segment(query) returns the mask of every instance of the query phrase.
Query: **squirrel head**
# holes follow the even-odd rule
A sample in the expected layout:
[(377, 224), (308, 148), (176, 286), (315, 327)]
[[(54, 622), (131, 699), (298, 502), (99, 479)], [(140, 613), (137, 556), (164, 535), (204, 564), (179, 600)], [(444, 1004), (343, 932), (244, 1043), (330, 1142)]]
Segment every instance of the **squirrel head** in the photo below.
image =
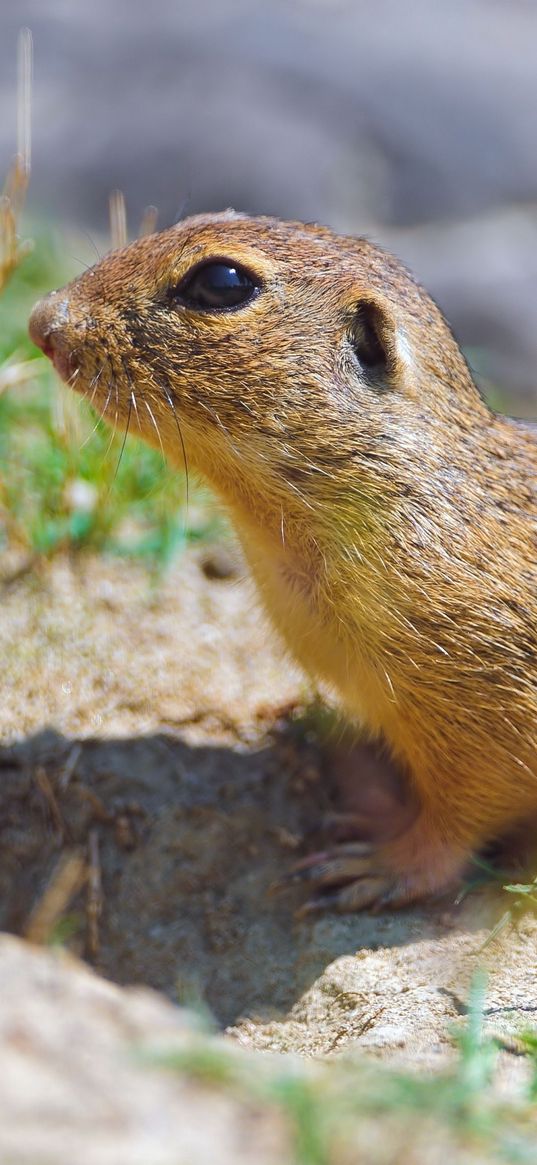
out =
[(260, 488), (300, 498), (331, 487), (349, 472), (382, 486), (382, 466), (397, 462), (397, 449), (423, 445), (424, 433), (448, 412), (456, 419), (479, 400), (457, 345), (435, 304), (397, 260), (366, 240), (342, 237), (323, 227), (226, 213), (194, 217), (112, 253), (60, 291), (53, 292), (33, 308), (29, 334), (54, 363), (63, 380), (90, 400), (113, 426), (140, 433), (179, 464), (185, 459), (224, 494), (240, 479), (248, 480), (250, 491)]

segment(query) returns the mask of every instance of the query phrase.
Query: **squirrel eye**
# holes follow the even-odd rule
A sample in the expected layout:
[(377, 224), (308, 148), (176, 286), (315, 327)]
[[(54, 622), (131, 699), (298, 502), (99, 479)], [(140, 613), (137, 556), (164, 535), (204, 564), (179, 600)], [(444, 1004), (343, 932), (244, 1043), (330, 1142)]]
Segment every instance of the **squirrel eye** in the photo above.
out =
[(259, 287), (250, 274), (237, 264), (225, 261), (208, 262), (196, 268), (192, 274), (187, 274), (176, 288), (172, 292), (173, 298), (192, 308), (203, 310), (220, 310), (231, 309), (246, 303), (257, 293)]

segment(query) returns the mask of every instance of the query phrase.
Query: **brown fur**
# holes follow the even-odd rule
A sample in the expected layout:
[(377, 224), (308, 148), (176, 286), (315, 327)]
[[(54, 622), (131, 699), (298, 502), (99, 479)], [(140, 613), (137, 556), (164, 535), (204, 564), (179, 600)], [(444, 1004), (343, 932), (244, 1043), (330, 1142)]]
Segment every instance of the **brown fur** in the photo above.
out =
[[(471, 851), (537, 811), (537, 436), (517, 422), (492, 414), (480, 398), (458, 347), (435, 304), (397, 260), (365, 240), (338, 236), (325, 228), (226, 214), (195, 217), (115, 253), (35, 308), (30, 330), (73, 386), (95, 401), (113, 425), (138, 429), (174, 461), (203, 475), (223, 500), (236, 527), (264, 603), (293, 654), (309, 672), (332, 685), (347, 710), (372, 737), (383, 739), (409, 778), (422, 809), (414, 825), (383, 849), (377, 865), (391, 876), (390, 901), (406, 901), (453, 882)], [(195, 262), (221, 256), (243, 264), (262, 280), (262, 291), (250, 304), (230, 312), (202, 314), (170, 303), (169, 290)], [(370, 306), (387, 362), (382, 376), (367, 376), (354, 360), (352, 342), (364, 303)]]

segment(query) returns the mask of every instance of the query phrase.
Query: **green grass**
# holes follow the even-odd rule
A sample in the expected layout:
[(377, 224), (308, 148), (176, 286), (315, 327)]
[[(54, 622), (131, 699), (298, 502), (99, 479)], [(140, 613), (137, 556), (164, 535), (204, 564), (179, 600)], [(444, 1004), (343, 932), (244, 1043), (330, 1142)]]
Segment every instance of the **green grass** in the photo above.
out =
[(47, 359), (40, 357), (27, 335), (27, 321), (32, 305), (41, 295), (69, 279), (75, 272), (61, 244), (49, 234), (38, 237), (34, 247), (11, 277), (0, 298), (0, 547), (17, 545), (38, 556), (49, 556), (61, 550), (91, 550), (141, 556), (161, 567), (189, 541), (204, 538), (215, 530), (216, 520), (204, 492), (190, 481), (187, 513), (185, 476), (167, 468), (160, 454), (133, 437), (128, 438), (120, 460), (122, 437), (113, 435), (85, 403), (60, 385)]
[(537, 910), (537, 875), (527, 883), (503, 884), (502, 888), (505, 893), (511, 896), (511, 900), (495, 925), (483, 946), (487, 946), (507, 927), (517, 926), (521, 919), (527, 914), (531, 912), (535, 914)]
[(535, 1068), (516, 1095), (505, 1099), (496, 1089), (498, 1046), (484, 1031), (485, 977), (477, 975), (470, 994), (467, 1019), (453, 1036), (458, 1052), (452, 1068), (441, 1072), (424, 1072), (392, 1069), (354, 1055), (341, 1056), (324, 1063), (302, 1063), (296, 1058), (245, 1052), (203, 1035), (196, 1035), (183, 1051), (154, 1059), (190, 1080), (195, 1079), (209, 1089), (223, 1090), (247, 1105), (274, 1112), (288, 1130), (291, 1165), (348, 1165), (352, 1162), (373, 1165), (410, 1165), (432, 1161), (471, 1162), (537, 1163), (537, 1037), (532, 1033), (521, 1036), (523, 1047)]

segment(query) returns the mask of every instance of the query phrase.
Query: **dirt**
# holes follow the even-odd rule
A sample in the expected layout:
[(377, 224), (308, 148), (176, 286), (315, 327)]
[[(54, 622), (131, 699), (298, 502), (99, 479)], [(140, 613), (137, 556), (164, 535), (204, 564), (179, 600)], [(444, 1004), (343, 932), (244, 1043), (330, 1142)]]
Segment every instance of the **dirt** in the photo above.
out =
[[(453, 1032), (465, 1016), (470, 982), (477, 966), (488, 967), (486, 1023), (502, 1042), (500, 1078), (507, 1091), (515, 1090), (525, 1064), (513, 1051), (512, 1033), (536, 1023), (537, 923), (529, 916), (482, 949), (507, 900), (487, 889), (472, 892), (457, 904), (450, 898), (397, 914), (297, 918), (303, 889), (274, 889), (274, 883), (312, 843), (315, 827), (332, 800), (325, 755), (309, 719), (289, 713), (312, 699), (311, 688), (280, 649), (258, 608), (247, 578), (215, 578), (194, 552), (184, 557), (159, 581), (143, 568), (120, 560), (64, 559), (26, 574), (4, 571), (0, 636), (4, 662), (0, 814), (0, 928), (48, 940), (57, 937), (115, 983), (156, 988), (172, 1001), (208, 1010), (229, 1041), (251, 1048), (318, 1056), (356, 1049), (389, 1063), (441, 1068), (454, 1056)], [(0, 947), (0, 974), (6, 949)]]
[(263, 1165), (286, 1161), (284, 1131), (273, 1113), (221, 1093), (208, 1099), (207, 1090), (161, 1066), (162, 1057), (180, 1053), (196, 1033), (187, 1014), (145, 989), (119, 989), (68, 958), (35, 949), (6, 936), (0, 939), (0, 1051), (3, 1084), (0, 1094), (0, 1150), (2, 1165), (175, 1165), (206, 1165), (214, 1160), (217, 1145), (219, 1165), (246, 1165), (251, 1159), (251, 1143), (255, 1142), (255, 1159)]

